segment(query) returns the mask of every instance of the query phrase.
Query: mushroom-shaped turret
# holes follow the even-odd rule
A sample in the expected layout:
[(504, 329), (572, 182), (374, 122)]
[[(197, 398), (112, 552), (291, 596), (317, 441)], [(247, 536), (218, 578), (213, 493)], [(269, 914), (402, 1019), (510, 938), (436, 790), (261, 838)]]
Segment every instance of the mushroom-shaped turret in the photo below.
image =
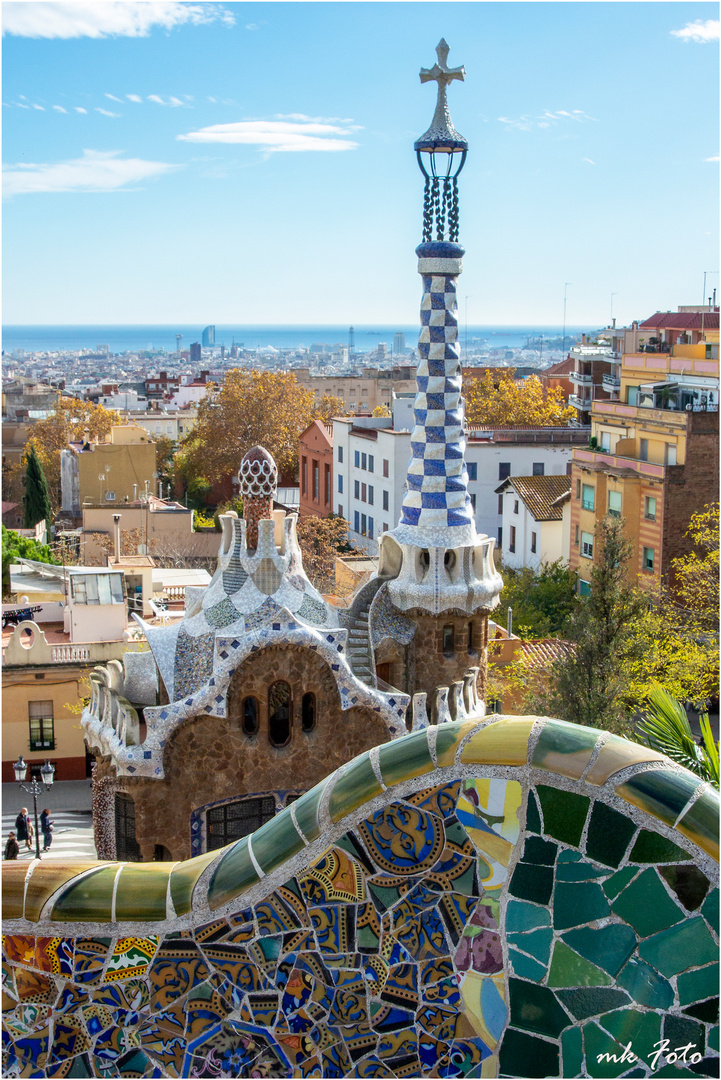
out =
[(243, 516), (246, 522), (246, 544), (249, 549), (256, 548), (258, 539), (258, 521), (272, 517), (273, 502), (277, 489), (278, 469), (270, 453), (263, 446), (254, 446), (245, 455), (241, 462), (238, 475), (240, 487), (240, 493), (243, 500)]

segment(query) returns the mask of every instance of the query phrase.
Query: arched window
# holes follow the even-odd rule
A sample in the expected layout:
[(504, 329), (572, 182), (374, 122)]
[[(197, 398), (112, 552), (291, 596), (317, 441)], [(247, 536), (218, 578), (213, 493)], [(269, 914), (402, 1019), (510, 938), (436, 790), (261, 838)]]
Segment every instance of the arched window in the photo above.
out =
[(256, 698), (252, 696), (244, 697), (243, 704), (243, 716), (242, 725), (244, 733), (248, 736), (254, 735), (258, 729), (258, 702)]
[(291, 693), (290, 685), (284, 681), (277, 681), (270, 686), (268, 693), (268, 708), (269, 740), (272, 745), (278, 747), (284, 746), (290, 741), (292, 708)]
[(133, 798), (126, 793), (116, 792), (114, 800), (115, 822), (116, 857), (123, 861), (142, 861), (140, 849), (136, 839), (135, 824), (135, 810)]
[(302, 731), (309, 732), (314, 729), (316, 722), (316, 709), (315, 696), (311, 691), (303, 694), (301, 706), (301, 717)]
[(472, 619), (468, 624), (468, 648), (467, 650), (469, 654), (474, 654), (474, 625)]
[(455, 638), (453, 625), (447, 625), (443, 627), (442, 649), (445, 656), (452, 656), (455, 651)]

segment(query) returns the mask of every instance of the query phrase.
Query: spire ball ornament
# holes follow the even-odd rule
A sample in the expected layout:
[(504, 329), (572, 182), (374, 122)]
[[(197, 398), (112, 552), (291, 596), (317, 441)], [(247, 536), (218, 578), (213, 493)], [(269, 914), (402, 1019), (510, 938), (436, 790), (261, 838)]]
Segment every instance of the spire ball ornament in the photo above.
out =
[(436, 230), (436, 241), (443, 242), (446, 238), (446, 216), (448, 220), (448, 240), (456, 243), (458, 239), (458, 203), (457, 178), (465, 163), (469, 142), (454, 128), (447, 101), (447, 85), (454, 80), (465, 81), (465, 67), (449, 68), (447, 62), (449, 47), (444, 38), (435, 47), (438, 59), (431, 69), (422, 68), (420, 72), (421, 83), (432, 81), (437, 82), (437, 101), (433, 118), (427, 131), (414, 143), (418, 164), (425, 178), (424, 201), (423, 242), (432, 242), (434, 223)]

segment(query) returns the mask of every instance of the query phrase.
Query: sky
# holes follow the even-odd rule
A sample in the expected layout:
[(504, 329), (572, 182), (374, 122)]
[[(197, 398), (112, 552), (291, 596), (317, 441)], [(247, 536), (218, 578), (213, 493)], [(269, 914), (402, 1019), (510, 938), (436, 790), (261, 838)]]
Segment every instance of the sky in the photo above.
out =
[(458, 294), (470, 324), (560, 324), (565, 300), (567, 325), (621, 323), (703, 300), (718, 285), (718, 6), (694, 2), (461, 2), (235, 3), (111, 0), (32, 2), (8, 0), (3, 4), (3, 320), (4, 324), (205, 323), (299, 324), (415, 323), (421, 291), (414, 249), (421, 239), (423, 183), (412, 145), (431, 123), (436, 84), (420, 84), (419, 69), (432, 67), (441, 36), (450, 46), (449, 64), (467, 70), (447, 91), (455, 127), (470, 141), (469, 157), (460, 178), (460, 240), (466, 250)]

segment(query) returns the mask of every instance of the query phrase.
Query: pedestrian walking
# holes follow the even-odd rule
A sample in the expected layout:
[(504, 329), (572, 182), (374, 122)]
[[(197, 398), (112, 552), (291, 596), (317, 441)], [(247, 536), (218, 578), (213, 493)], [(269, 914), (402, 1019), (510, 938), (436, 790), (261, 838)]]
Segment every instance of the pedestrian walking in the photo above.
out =
[(28, 851), (32, 846), (30, 836), (30, 832), (32, 827), (29, 820), (27, 808), (23, 807), (18, 815), (16, 819), (15, 826), (17, 833), (17, 840), (19, 844), (25, 841)]
[(48, 808), (45, 808), (40, 815), (40, 826), (43, 837), (43, 851), (48, 851), (52, 843), (53, 835), (53, 823), (50, 819), (50, 812)]
[(14, 832), (10, 831), (6, 845), (4, 855), (5, 860), (17, 860), (19, 853), (19, 845)]

